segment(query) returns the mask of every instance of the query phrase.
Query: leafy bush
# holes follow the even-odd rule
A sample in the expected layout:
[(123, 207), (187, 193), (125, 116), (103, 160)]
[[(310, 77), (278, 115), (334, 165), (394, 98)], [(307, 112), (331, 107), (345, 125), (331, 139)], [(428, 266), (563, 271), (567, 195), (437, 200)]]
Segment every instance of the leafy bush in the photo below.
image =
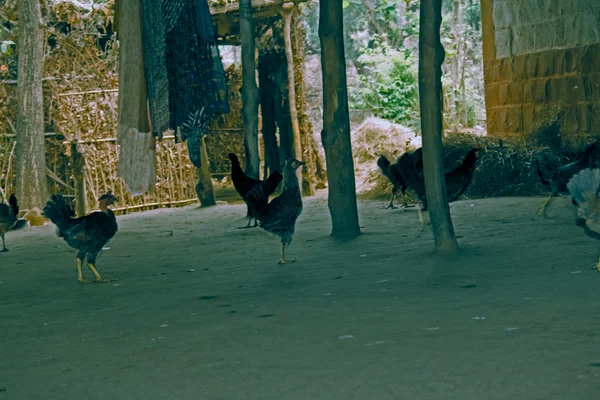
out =
[(373, 115), (393, 122), (413, 126), (418, 119), (417, 105), (418, 101), (418, 82), (416, 66), (416, 61), (408, 51), (399, 51), (391, 48), (377, 38), (373, 46), (364, 50), (358, 60), (363, 67), (362, 73), (360, 74), (357, 87), (350, 94), (352, 108), (372, 110)]

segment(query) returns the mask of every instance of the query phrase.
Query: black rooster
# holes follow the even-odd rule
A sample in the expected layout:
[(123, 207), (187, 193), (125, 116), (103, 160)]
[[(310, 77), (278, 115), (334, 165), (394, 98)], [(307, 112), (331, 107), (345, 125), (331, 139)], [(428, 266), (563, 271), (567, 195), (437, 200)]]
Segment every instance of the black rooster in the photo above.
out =
[(295, 170), (306, 163), (294, 159), (286, 161), (283, 174), (283, 188), (279, 196), (273, 199), (269, 204), (265, 186), (257, 185), (251, 191), (246, 194), (245, 199), (251, 209), (255, 212), (261, 228), (280, 237), (281, 241), (281, 255), (279, 264), (286, 264), (285, 249), (291, 243), (295, 228), (295, 224), (302, 211), (303, 207), (301, 193)]
[(420, 148), (413, 152), (406, 152), (400, 156), (394, 164), (393, 164), (383, 155), (379, 157), (377, 164), (381, 170), (383, 175), (387, 177), (392, 184), (392, 194), (390, 202), (386, 209), (396, 209), (393, 203), (393, 201), (399, 189), (402, 194), (404, 207), (409, 207), (406, 201), (406, 194), (407, 186), (402, 176), (402, 171), (406, 169), (414, 169), (418, 170), (422, 169), (422, 149)]
[(0, 235), (2, 239), (3, 248), (0, 252), (7, 252), (8, 250), (5, 245), (5, 233), (9, 231), (14, 228), (17, 223), (19, 210), (17, 200), (14, 194), (11, 194), (9, 198), (9, 204), (0, 203)]
[[(472, 178), (480, 149), (478, 148), (473, 148), (467, 154), (459, 166), (444, 175), (448, 203), (456, 201), (464, 192), (467, 188)], [(408, 189), (413, 191), (422, 203), (422, 207), (419, 211), (419, 218), (423, 226), (423, 218), (420, 212), (428, 209), (425, 185), (423, 170), (422, 169), (404, 169), (402, 173)]]
[(95, 267), (97, 256), (103, 248), (117, 232), (118, 228), (115, 215), (108, 207), (119, 200), (110, 192), (101, 196), (98, 201), (100, 210), (79, 218), (75, 218), (74, 210), (61, 195), (53, 195), (44, 207), (43, 214), (55, 224), (57, 236), (63, 238), (71, 248), (78, 250), (77, 258), (78, 282), (89, 283), (83, 279), (82, 265), (87, 256), (88, 266), (95, 276), (97, 282), (110, 282), (110, 280), (102, 278)]
[(266, 181), (255, 179), (248, 176), (242, 169), (237, 155), (233, 153), (229, 153), (227, 157), (232, 162), (232, 170), (231, 175), (234, 186), (237, 191), (247, 204), (247, 217), (249, 218), (248, 225), (238, 229), (244, 229), (251, 228), (251, 222), (253, 218), (255, 220), (254, 227), (258, 225), (256, 212), (250, 204), (244, 197), (256, 186), (260, 186), (262, 188), (256, 193), (261, 193), (264, 197), (263, 201), (267, 202), (270, 195), (276, 190), (283, 178), (282, 174), (277, 171), (272, 172)]
[(545, 216), (546, 209), (550, 204), (552, 198), (560, 194), (567, 194), (568, 190), (567, 185), (571, 178), (580, 171), (587, 168), (596, 168), (600, 167), (600, 140), (588, 146), (580, 158), (576, 161), (557, 168), (554, 172), (550, 180), (547, 180), (542, 173), (538, 159), (535, 159), (536, 166), (538, 174), (542, 183), (551, 189), (550, 195), (538, 210), (538, 215)]
[[(595, 239), (600, 240), (600, 169), (591, 169), (587, 168), (572, 176), (567, 184), (567, 188), (577, 209), (577, 213), (576, 224), (582, 227), (587, 235)], [(594, 268), (600, 272), (600, 257), (598, 262)]]

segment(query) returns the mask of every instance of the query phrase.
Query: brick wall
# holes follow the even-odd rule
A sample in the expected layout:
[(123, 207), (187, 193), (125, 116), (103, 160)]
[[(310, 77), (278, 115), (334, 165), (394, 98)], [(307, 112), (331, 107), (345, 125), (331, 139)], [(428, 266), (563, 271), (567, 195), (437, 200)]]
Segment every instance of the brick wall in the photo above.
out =
[(589, 136), (600, 134), (600, 0), (482, 0), (482, 9), (484, 74), (488, 130), (489, 135), (504, 137), (528, 135), (561, 115), (560, 132), (564, 146), (577, 146)]

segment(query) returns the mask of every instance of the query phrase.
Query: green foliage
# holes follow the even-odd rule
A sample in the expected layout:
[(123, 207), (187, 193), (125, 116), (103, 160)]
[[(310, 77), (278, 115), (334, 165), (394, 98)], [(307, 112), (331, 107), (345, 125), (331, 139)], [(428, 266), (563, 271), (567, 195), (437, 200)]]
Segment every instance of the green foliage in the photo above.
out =
[(394, 122), (409, 125), (414, 125), (418, 118), (417, 106), (418, 102), (418, 84), (415, 60), (408, 51), (399, 51), (391, 48), (377, 37), (374, 46), (364, 50), (358, 60), (365, 72), (359, 76), (357, 87), (353, 88), (350, 94), (352, 108), (365, 109), (372, 111), (374, 115)]

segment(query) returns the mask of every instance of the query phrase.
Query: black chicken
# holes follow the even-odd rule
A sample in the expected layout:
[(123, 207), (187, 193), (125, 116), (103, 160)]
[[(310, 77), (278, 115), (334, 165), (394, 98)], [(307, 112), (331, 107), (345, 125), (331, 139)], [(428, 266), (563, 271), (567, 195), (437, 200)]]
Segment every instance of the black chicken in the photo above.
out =
[(279, 196), (274, 199), (269, 203), (266, 193), (267, 187), (263, 185), (256, 185), (251, 191), (246, 194), (245, 199), (251, 209), (255, 212), (261, 228), (280, 237), (281, 241), (281, 255), (279, 264), (286, 264), (285, 249), (291, 242), (295, 229), (295, 224), (302, 211), (303, 207), (301, 193), (295, 170), (306, 163), (293, 159), (286, 161), (283, 174), (283, 188)]
[[(464, 192), (467, 188), (472, 178), (480, 149), (478, 148), (473, 148), (467, 154), (459, 166), (444, 175), (448, 203), (456, 201)], [(423, 169), (416, 168), (412, 169), (405, 168), (401, 172), (409, 190), (413, 191), (422, 203), (422, 207), (419, 211), (419, 218), (423, 226), (423, 218), (421, 212), (428, 209)]]
[(261, 189), (256, 192), (265, 196), (263, 200), (268, 203), (269, 196), (276, 190), (283, 178), (282, 174), (277, 171), (272, 172), (266, 181), (255, 179), (248, 176), (242, 169), (237, 155), (233, 153), (229, 153), (227, 157), (232, 162), (232, 170), (231, 175), (234, 186), (237, 191), (247, 204), (247, 217), (249, 218), (248, 225), (238, 229), (244, 229), (251, 228), (251, 222), (253, 218), (255, 220), (254, 227), (258, 225), (256, 212), (244, 197), (255, 187), (260, 185)]
[(118, 228), (115, 215), (108, 207), (119, 200), (110, 192), (101, 196), (98, 202), (100, 210), (79, 218), (75, 218), (75, 213), (73, 209), (61, 195), (53, 195), (44, 207), (43, 214), (55, 224), (57, 236), (62, 237), (70, 247), (78, 250), (77, 258), (78, 282), (89, 283), (83, 279), (82, 265), (87, 256), (88, 266), (95, 276), (97, 282), (110, 282), (111, 280), (103, 279), (95, 267), (97, 257), (102, 249), (117, 232)]
[(404, 207), (409, 207), (406, 201), (406, 194), (407, 186), (400, 171), (407, 169), (422, 169), (422, 147), (413, 152), (406, 152), (400, 156), (394, 164), (393, 164), (383, 155), (379, 157), (377, 164), (381, 170), (383, 175), (387, 177), (392, 184), (392, 194), (390, 202), (386, 209), (396, 209), (393, 203), (393, 201), (399, 189), (402, 194)]
[(544, 176), (541, 170), (538, 158), (535, 160), (537, 171), (542, 183), (551, 189), (551, 193), (547, 199), (538, 210), (538, 215), (545, 216), (545, 210), (550, 204), (552, 198), (560, 194), (568, 194), (567, 184), (574, 175), (580, 171), (587, 168), (600, 168), (600, 140), (588, 146), (582, 155), (577, 161), (567, 164), (556, 169), (549, 181)]
[[(587, 235), (595, 239), (600, 240), (600, 169), (591, 169), (587, 168), (574, 175), (567, 184), (567, 189), (572, 197), (573, 202), (577, 208), (577, 213), (576, 224), (582, 227)], [(598, 262), (594, 268), (600, 272), (600, 257)]]
[(9, 231), (14, 228), (17, 223), (19, 210), (17, 200), (14, 194), (9, 195), (9, 204), (0, 203), (0, 235), (2, 239), (3, 248), (0, 252), (7, 252), (8, 250), (5, 245), (5, 233)]

